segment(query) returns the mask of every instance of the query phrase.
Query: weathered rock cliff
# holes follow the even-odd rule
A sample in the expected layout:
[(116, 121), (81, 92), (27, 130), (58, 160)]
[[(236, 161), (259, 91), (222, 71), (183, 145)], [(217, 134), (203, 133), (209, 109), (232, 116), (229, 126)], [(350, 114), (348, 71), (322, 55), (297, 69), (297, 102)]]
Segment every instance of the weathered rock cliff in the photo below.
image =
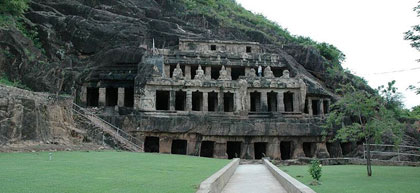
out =
[(0, 151), (16, 151), (33, 150), (68, 149), (96, 149), (100, 146), (91, 143), (87, 144), (83, 142), (92, 140), (91, 139), (85, 129), (79, 129), (87, 127), (76, 127), (73, 117), (72, 108), (72, 98), (68, 97), (61, 97), (56, 100), (52, 95), (44, 93), (37, 93), (12, 87), (0, 85)]
[[(179, 12), (186, 12), (186, 6), (180, 1), (145, 0), (141, 1), (122, 0), (104, 1), (80, 0), (33, 0), (30, 5), (30, 9), (25, 15), (24, 21), (26, 28), (37, 32), (42, 46), (41, 50), (34, 46), (32, 42), (15, 29), (0, 30), (0, 46), (4, 51), (0, 53), (0, 69), (6, 73), (11, 80), (19, 80), (34, 90), (54, 92), (61, 89), (70, 94), (74, 88), (78, 88), (82, 82), (88, 80), (95, 75), (96, 71), (111, 66), (137, 65), (141, 60), (146, 47), (151, 47), (154, 38), (157, 48), (172, 48), (177, 46), (179, 38), (229, 39), (236, 40), (256, 41), (265, 44), (272, 44), (274, 40), (270, 40), (264, 33), (270, 34), (274, 37), (276, 42), (283, 42), (284, 46), (276, 45), (270, 46), (267, 50), (279, 53), (288, 59), (288, 64), (292, 68), (301, 72), (305, 75), (307, 80), (318, 87), (327, 87), (322, 81), (329, 79), (325, 76), (326, 68), (329, 63), (316, 49), (299, 45), (295, 43), (284, 41), (282, 37), (269, 30), (263, 32), (256, 30), (245, 31), (231, 26), (224, 26), (217, 20), (199, 15)], [(250, 29), (257, 27), (251, 23), (245, 22)]]

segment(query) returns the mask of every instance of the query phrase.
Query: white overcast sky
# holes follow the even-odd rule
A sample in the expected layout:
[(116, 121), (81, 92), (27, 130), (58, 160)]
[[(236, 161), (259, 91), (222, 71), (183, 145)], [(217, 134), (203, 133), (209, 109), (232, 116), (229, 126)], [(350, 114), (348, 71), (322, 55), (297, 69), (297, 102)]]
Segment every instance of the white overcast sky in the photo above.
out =
[[(398, 89), (404, 96), (403, 100), (407, 109), (420, 104), (420, 95), (416, 95), (411, 91), (406, 90), (411, 83), (420, 86), (420, 69), (412, 70), (407, 69), (420, 68), (420, 63), (415, 61), (420, 58), (420, 53), (410, 46), (408, 41), (403, 40), (404, 32), (410, 29), (414, 24), (420, 24), (420, 20), (413, 10), (419, 0), (320, 0), (316, 1), (312, 0), (235, 0), (245, 8), (255, 13), (261, 13), (271, 20), (276, 22), (295, 35), (309, 36), (314, 40), (320, 42), (326, 42), (334, 45), (346, 54), (346, 60), (342, 65), (357, 75), (365, 78), (371, 87), (376, 88), (380, 85), (385, 85), (392, 80), (396, 80)], [(384, 73), (402, 70), (409, 70), (404, 72)]]

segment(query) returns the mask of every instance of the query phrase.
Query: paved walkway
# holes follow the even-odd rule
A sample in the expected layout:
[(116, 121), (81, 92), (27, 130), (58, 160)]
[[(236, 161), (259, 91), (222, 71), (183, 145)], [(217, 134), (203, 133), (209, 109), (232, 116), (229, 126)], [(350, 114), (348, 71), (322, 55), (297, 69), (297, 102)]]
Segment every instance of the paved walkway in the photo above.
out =
[(222, 192), (223, 193), (287, 193), (286, 191), (265, 166), (262, 164), (250, 164), (248, 165), (239, 165), (235, 172), (231, 178), (226, 185)]

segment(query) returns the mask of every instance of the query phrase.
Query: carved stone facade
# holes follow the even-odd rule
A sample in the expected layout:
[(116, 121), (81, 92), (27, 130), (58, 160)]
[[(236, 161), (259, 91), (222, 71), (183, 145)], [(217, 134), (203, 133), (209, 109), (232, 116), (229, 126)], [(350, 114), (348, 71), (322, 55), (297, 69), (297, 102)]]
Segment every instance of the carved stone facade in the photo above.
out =
[[(128, 89), (118, 88), (116, 97), (106, 92), (115, 92), (110, 88), (103, 88), (97, 85), (87, 84), (81, 91), (81, 102), (91, 106), (112, 106), (116, 100), (115, 106), (123, 107), (127, 100), (132, 100), (132, 113), (128, 115), (112, 115), (120, 124), (123, 129), (136, 135), (145, 142), (142, 144), (147, 152), (176, 153), (210, 157), (227, 158), (238, 157), (250, 159), (259, 158), (263, 155), (278, 159), (288, 159), (302, 156), (313, 157), (327, 157), (328, 153), (322, 140), (320, 126), (324, 114), (328, 112), (331, 97), (325, 94), (311, 91), (311, 87), (300, 74), (288, 66), (285, 59), (274, 53), (263, 53), (263, 48), (258, 43), (208, 40), (187, 40), (179, 39), (179, 49), (169, 50), (160, 50), (144, 56), (134, 81), (134, 95), (127, 98), (124, 94)], [(153, 71), (153, 75), (143, 82), (144, 73), (141, 69), (149, 66)], [(259, 65), (263, 70), (261, 78), (255, 73)]]

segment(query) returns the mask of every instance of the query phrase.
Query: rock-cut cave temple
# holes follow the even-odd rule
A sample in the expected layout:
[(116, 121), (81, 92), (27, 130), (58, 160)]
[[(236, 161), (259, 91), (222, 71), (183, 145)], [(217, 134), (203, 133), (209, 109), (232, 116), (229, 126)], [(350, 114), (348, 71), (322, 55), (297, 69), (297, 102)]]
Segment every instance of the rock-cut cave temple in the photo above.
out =
[(300, 157), (329, 157), (330, 144), (323, 140), (321, 127), (322, 119), (328, 111), (332, 98), (327, 92), (320, 92), (311, 85), (297, 69), (291, 68), (286, 59), (277, 54), (264, 52), (263, 46), (255, 42), (246, 42), (190, 39), (179, 39), (179, 47), (172, 49), (149, 49), (139, 64), (120, 64), (97, 70), (94, 75), (84, 83), (79, 93), (79, 103), (95, 110), (102, 116), (139, 139), (145, 152), (154, 152), (191, 155), (208, 157), (258, 159), (265, 156), (282, 160)]

